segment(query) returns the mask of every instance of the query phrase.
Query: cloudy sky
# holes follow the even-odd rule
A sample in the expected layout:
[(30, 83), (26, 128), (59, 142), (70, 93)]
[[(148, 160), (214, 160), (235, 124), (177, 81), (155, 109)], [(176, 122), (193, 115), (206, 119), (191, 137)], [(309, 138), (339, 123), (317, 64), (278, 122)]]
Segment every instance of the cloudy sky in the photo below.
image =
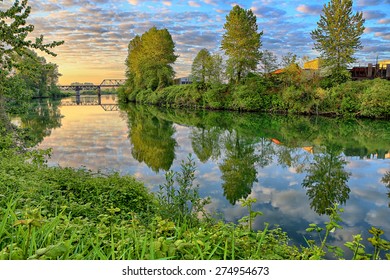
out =
[[(49, 62), (58, 63), (61, 74), (60, 83), (65, 84), (72, 82), (91, 82), (98, 83), (105, 78), (124, 78), (127, 44), (135, 35), (143, 33), (153, 26), (160, 28), (167, 28), (172, 35), (179, 57), (174, 66), (177, 76), (184, 76), (189, 73), (192, 61), (200, 49), (205, 48), (218, 53), (226, 16), (235, 4), (253, 11), (257, 17), (259, 30), (265, 32), (262, 37), (263, 49), (268, 49), (280, 57), (291, 51), (300, 57), (307, 56), (314, 59), (318, 54), (312, 50), (313, 42), (310, 37), (310, 31), (316, 28), (316, 24), (319, 19), (323, 5), (329, 1), (316, 1), (296, 0), (286, 1), (264, 0), (251, 1), (237, 0), (195, 0), (191, 1), (183, 0), (160, 1), (130, 0), (30, 0), (29, 4), (32, 8), (32, 13), (28, 21), (35, 26), (34, 36), (44, 34), (47, 40), (65, 40), (65, 44), (57, 49), (57, 58), (48, 57)], [(375, 62), (378, 55), (379, 60), (390, 59), (390, 0), (354, 0), (354, 10), (364, 12), (366, 30), (362, 38), (364, 49), (355, 55), (360, 63)], [(5, 0), (0, 6), (2, 9), (14, 1)]]

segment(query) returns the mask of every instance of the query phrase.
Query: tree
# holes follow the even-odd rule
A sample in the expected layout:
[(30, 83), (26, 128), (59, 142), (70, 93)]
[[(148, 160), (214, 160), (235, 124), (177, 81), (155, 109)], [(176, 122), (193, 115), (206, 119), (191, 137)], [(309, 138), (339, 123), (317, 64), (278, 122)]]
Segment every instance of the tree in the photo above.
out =
[(3, 70), (6, 69), (10, 70), (12, 66), (12, 62), (11, 55), (16, 53), (22, 56), (27, 48), (37, 49), (53, 56), (57, 55), (49, 49), (51, 49), (64, 43), (64, 41), (54, 41), (50, 43), (43, 43), (43, 35), (35, 39), (35, 43), (27, 39), (27, 36), (34, 30), (34, 26), (30, 24), (26, 25), (26, 21), (31, 12), (31, 8), (28, 4), (28, 0), (22, 0), (22, 2), (16, 0), (13, 5), (4, 11), (0, 11), (0, 65)]
[(353, 56), (356, 50), (362, 49), (362, 46), (360, 38), (365, 29), (363, 16), (362, 12), (352, 13), (353, 0), (333, 0), (326, 4), (325, 4), (322, 10), (323, 14), (317, 24), (317, 29), (311, 32), (312, 39), (315, 40), (314, 49), (320, 52), (320, 55), (324, 66), (329, 67), (331, 76), (342, 78), (337, 82), (341, 82), (345, 81), (347, 74), (346, 70), (348, 65), (356, 60)]
[(202, 83), (205, 83), (209, 72), (209, 68), (211, 63), (211, 57), (210, 52), (206, 49), (204, 48), (199, 51), (193, 62), (191, 70), (191, 73), (194, 81)]
[(39, 56), (32, 50), (25, 50), (25, 54), (21, 55), (15, 55), (13, 59), (13, 64), (15, 68), (14, 75), (20, 76), (25, 82), (28, 89), (30, 89), (35, 93), (33, 97), (46, 97), (50, 95), (56, 91), (56, 84), (60, 75), (58, 72), (58, 65), (51, 63), (47, 63), (45, 58)]
[(278, 67), (277, 58), (275, 54), (268, 50), (264, 50), (262, 53), (262, 55), (260, 61), (260, 67), (262, 71), (265, 75), (267, 75), (274, 71), (278, 69)]
[(206, 83), (210, 84), (221, 83), (223, 79), (223, 61), (222, 57), (218, 54), (212, 54), (206, 49), (201, 49), (198, 53), (193, 62), (192, 67), (191, 75), (192, 75), (194, 81), (202, 83)]
[(209, 82), (213, 84), (221, 84), (223, 81), (225, 76), (224, 69), (224, 64), (222, 56), (219, 54), (212, 54), (211, 57), (209, 69)]
[(257, 32), (258, 28), (256, 21), (256, 17), (251, 10), (245, 10), (237, 5), (235, 5), (226, 18), (226, 22), (224, 26), (225, 32), (222, 39), (221, 48), (228, 57), (227, 65), (229, 74), (231, 81), (240, 82), (243, 77), (251, 71), (255, 71), (261, 57), (260, 46), (261, 48), (261, 37), (264, 32)]
[(176, 61), (177, 57), (174, 53), (175, 46), (171, 36), (167, 29), (162, 29), (160, 30), (155, 27), (153, 27), (140, 36), (136, 36), (130, 41), (128, 49), (128, 57), (126, 61), (128, 81), (127, 86), (132, 89), (148, 89), (155, 90), (172, 84), (174, 75), (172, 64)]
[(31, 12), (31, 8), (28, 4), (28, 0), (16, 1), (7, 9), (0, 11), (0, 119), (7, 124), (5, 126), (8, 131), (11, 131), (12, 127), (6, 114), (5, 107), (5, 102), (4, 95), (8, 93), (14, 94), (20, 92), (9, 89), (14, 85), (17, 78), (13, 77), (9, 77), (9, 72), (13, 67), (13, 58), (17, 55), (21, 56), (27, 53), (27, 49), (37, 49), (53, 56), (57, 56), (51, 49), (64, 43), (63, 41), (54, 41), (50, 43), (43, 43), (43, 35), (35, 39), (35, 43), (26, 37), (34, 30), (34, 26), (30, 24), (27, 25), (27, 19)]

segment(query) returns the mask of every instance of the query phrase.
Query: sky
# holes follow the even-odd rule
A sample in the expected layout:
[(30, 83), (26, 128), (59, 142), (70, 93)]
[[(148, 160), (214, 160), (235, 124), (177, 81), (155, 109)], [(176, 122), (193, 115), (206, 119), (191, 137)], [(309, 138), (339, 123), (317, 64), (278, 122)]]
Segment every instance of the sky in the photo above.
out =
[[(59, 65), (60, 78), (59, 83), (65, 85), (74, 82), (90, 82), (98, 84), (105, 78), (124, 78), (126, 69), (125, 63), (128, 43), (137, 35), (141, 35), (153, 26), (168, 29), (175, 44), (175, 53), (179, 56), (174, 66), (177, 77), (187, 76), (190, 72), (193, 59), (202, 48), (207, 48), (210, 52), (223, 54), (220, 48), (221, 39), (224, 32), (223, 26), (226, 21), (226, 17), (234, 5), (239, 5), (243, 8), (252, 10), (257, 18), (258, 30), (263, 32), (261, 49), (271, 51), (280, 58), (290, 52), (301, 58), (307, 56), (314, 60), (319, 54), (313, 50), (313, 41), (310, 36), (310, 32), (315, 29), (320, 18), (322, 8), (328, 1), (312, 1), (298, 0), (286, 1), (264, 0), (248, 1), (238, 0), (234, 1), (226, 0), (196, 0), (192, 1), (182, 0), (161, 1), (153, 0), (148, 1), (142, 0), (29, 0), (32, 11), (27, 23), (35, 25), (34, 36), (44, 35), (46, 40), (64, 40), (65, 44), (55, 49), (57, 57), (45, 56), (48, 61)], [(356, 0), (354, 4), (354, 11), (364, 12), (366, 30), (362, 36), (363, 49), (355, 54), (358, 64), (365, 65), (370, 62), (375, 64), (376, 60), (390, 60), (390, 0)], [(4, 0), (0, 5), (1, 10), (14, 1)]]

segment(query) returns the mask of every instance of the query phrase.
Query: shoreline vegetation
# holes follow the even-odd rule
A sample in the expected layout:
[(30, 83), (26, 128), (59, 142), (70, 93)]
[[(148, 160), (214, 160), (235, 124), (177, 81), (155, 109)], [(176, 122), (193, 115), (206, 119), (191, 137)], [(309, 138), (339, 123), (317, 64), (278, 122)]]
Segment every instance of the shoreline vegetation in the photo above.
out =
[(342, 84), (329, 88), (316, 87), (309, 84), (298, 84), (285, 87), (282, 82), (271, 78), (265, 78), (258, 75), (253, 75), (244, 80), (240, 85), (219, 84), (209, 85), (197, 83), (184, 85), (175, 85), (155, 90), (147, 89), (128, 92), (125, 88), (121, 88), (118, 93), (120, 101), (125, 103), (132, 102), (168, 107), (182, 107), (217, 110), (227, 110), (292, 114), (333, 116), (342, 117), (361, 117), (379, 119), (390, 119), (390, 82), (383, 79), (356, 81), (348, 81)]

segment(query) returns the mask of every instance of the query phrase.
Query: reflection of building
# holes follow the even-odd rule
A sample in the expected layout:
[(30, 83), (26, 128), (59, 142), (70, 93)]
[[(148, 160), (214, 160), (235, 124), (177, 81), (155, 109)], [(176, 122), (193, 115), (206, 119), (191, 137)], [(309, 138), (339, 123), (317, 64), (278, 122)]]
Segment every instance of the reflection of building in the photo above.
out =
[(390, 152), (389, 152), (385, 154), (385, 159), (390, 159)]

